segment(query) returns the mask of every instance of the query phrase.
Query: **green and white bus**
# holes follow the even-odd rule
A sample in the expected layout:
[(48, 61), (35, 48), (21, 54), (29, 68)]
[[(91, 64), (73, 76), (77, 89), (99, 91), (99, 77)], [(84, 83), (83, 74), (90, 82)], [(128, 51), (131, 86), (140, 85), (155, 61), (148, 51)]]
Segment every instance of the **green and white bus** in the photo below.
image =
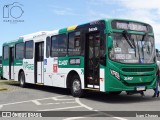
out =
[(148, 24), (139, 21), (118, 19), (103, 19), (76, 26), (71, 26), (66, 28), (53, 31), (43, 31), (19, 37), (17, 40), (9, 42), (3, 43), (3, 58), (2, 62), (3, 66), (3, 77), (7, 79), (12, 79), (20, 82), (20, 86), (25, 87), (26, 83), (39, 84), (48, 86), (52, 86), (64, 88), (70, 88), (73, 96), (80, 97), (85, 89), (93, 90), (115, 94), (119, 94), (123, 91), (131, 92), (136, 91), (143, 91), (154, 88), (156, 83), (156, 73), (157, 69), (155, 55), (155, 50), (154, 35), (152, 27)]

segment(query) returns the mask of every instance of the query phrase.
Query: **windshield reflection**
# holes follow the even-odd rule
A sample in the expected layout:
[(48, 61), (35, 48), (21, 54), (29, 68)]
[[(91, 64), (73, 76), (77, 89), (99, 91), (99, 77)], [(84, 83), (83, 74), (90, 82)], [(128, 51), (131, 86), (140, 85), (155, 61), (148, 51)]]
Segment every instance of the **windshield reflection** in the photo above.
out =
[[(110, 59), (111, 59), (118, 62), (127, 63), (142, 63), (140, 64), (147, 63), (154, 63), (154, 56), (155, 58), (154, 49), (154, 40), (153, 36), (148, 36), (132, 34), (127, 34), (127, 40), (124, 35), (125, 34), (119, 33), (114, 33), (113, 36), (113, 47), (110, 51), (109, 49), (109, 55)], [(132, 43), (132, 47), (131, 45)]]

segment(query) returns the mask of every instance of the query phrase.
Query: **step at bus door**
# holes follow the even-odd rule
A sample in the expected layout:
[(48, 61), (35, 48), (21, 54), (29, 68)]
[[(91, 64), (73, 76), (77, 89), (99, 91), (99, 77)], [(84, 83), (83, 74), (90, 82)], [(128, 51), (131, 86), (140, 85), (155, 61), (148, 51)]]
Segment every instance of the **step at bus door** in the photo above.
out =
[(95, 89), (99, 88), (99, 83), (100, 85), (99, 81), (100, 75), (99, 76), (100, 72), (100, 34), (98, 33), (91, 33), (86, 36), (87, 40), (86, 38), (86, 47), (84, 48), (86, 48), (85, 52), (86, 50), (85, 61), (85, 79), (86, 87), (92, 88), (96, 88)]
[(14, 47), (10, 47), (9, 50), (9, 79), (14, 79)]
[(43, 62), (44, 58), (44, 42), (38, 42), (40, 43), (35, 43), (35, 83), (44, 83), (44, 69), (43, 71), (44, 66)]

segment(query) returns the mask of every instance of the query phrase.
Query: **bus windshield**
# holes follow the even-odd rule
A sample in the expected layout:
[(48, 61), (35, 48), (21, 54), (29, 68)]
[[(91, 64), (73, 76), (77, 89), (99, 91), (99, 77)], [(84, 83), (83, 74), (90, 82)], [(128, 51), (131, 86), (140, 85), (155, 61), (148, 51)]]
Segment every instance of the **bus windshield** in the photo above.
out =
[(109, 55), (110, 59), (118, 62), (125, 63), (141, 63), (139, 64), (148, 63), (155, 63), (154, 59), (155, 57), (154, 44), (154, 40), (153, 36), (148, 36), (146, 37), (145, 35), (129, 34), (125, 35), (121, 33), (113, 33), (113, 48), (109, 50)]

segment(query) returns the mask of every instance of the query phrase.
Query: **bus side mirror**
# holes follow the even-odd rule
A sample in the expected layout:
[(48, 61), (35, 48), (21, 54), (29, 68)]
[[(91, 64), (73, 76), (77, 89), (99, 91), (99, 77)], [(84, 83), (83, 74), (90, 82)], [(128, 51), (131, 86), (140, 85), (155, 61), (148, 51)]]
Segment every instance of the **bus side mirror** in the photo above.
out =
[(111, 49), (113, 46), (113, 40), (112, 36), (108, 36), (108, 44), (107, 44), (109, 49)]

